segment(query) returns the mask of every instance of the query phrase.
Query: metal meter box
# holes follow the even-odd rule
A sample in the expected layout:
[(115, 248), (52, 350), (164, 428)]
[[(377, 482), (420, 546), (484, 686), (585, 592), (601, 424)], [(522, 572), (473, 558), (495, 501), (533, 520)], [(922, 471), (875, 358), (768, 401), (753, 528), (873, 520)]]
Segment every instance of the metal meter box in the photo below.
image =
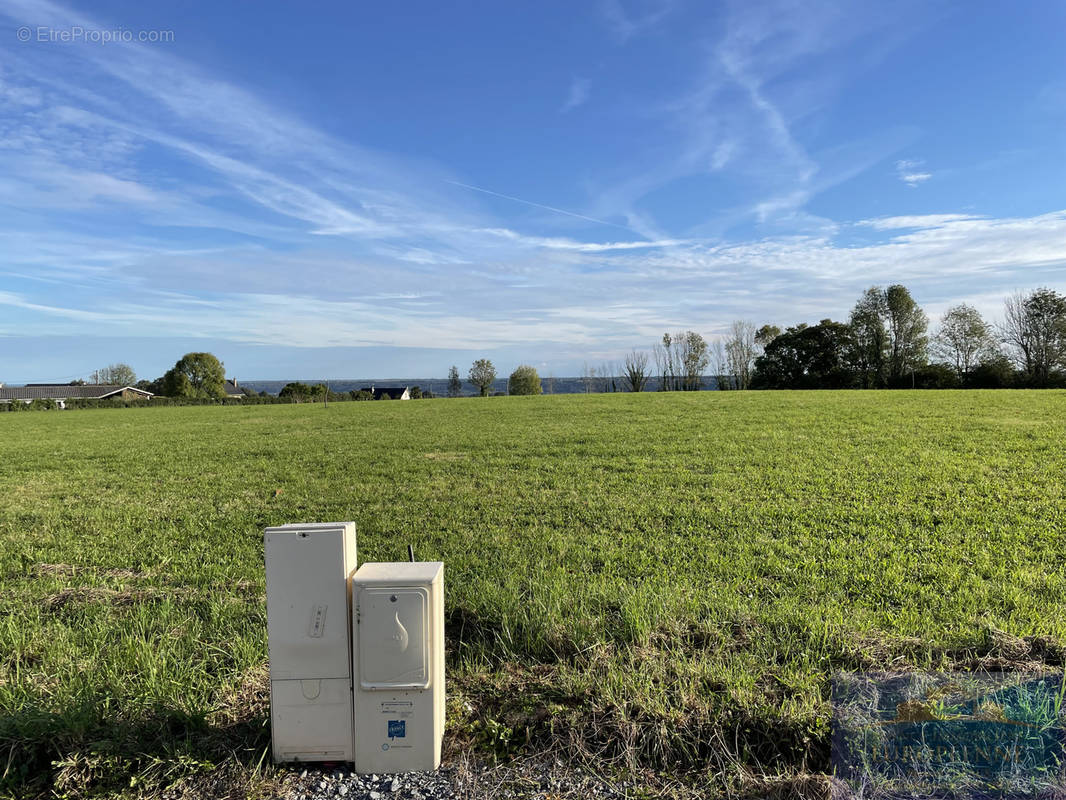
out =
[(267, 624), (270, 665), (273, 754), (275, 761), (353, 761), (353, 727), (349, 577), (356, 567), (356, 531), (354, 522), (295, 524), (267, 528), (264, 535), (267, 603)]
[(364, 563), (352, 577), (354, 687), (356, 724), (355, 769), (365, 773), (389, 773), (432, 770), (439, 766), (445, 714), (443, 563), (437, 562)]

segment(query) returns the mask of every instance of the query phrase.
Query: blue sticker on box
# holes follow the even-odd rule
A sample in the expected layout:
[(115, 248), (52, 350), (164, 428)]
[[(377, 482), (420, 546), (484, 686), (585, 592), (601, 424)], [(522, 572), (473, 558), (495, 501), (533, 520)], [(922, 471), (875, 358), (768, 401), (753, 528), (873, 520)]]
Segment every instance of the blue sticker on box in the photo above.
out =
[(405, 738), (405, 732), (406, 720), (388, 720), (388, 738)]

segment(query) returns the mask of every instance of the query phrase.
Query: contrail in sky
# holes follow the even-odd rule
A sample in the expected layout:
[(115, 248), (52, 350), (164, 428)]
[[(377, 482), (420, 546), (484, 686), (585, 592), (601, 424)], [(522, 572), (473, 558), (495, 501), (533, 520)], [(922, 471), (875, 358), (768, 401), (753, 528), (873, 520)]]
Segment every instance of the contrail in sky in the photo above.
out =
[(625, 226), (590, 217), (573, 212), (511, 196), (483, 188), (447, 179), (446, 183), (516, 202), (599, 224), (619, 228), (634, 233), (639, 233)]

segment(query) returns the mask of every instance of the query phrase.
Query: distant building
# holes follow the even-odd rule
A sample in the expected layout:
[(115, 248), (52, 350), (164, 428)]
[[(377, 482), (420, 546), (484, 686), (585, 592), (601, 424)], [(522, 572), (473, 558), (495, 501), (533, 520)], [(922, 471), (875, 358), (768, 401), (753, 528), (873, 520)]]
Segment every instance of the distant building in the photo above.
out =
[(245, 396), (244, 390), (240, 388), (236, 379), (227, 379), (224, 383), (223, 389), (227, 398), (241, 398)]
[(119, 399), (126, 400), (151, 399), (154, 395), (149, 392), (129, 386), (106, 385), (44, 384), (37, 383), (20, 387), (0, 388), (0, 403), (22, 402), (28, 404), (37, 399), (52, 399), (59, 408), (65, 408), (66, 401), (78, 399)]
[(410, 387), (393, 387), (377, 388), (372, 386), (370, 387), (363, 387), (360, 391), (371, 393), (374, 400), (378, 400), (387, 395), (390, 399), (410, 400)]

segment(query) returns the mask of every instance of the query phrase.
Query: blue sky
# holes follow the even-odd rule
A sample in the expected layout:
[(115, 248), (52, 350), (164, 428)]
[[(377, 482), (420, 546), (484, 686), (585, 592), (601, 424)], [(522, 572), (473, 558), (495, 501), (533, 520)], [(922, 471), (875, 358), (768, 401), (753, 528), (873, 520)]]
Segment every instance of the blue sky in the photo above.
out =
[(524, 361), (561, 376), (651, 345), (665, 330), (692, 329), (714, 338), (736, 318), (781, 325), (845, 316), (862, 289), (875, 283), (906, 283), (933, 319), (953, 302), (969, 301), (995, 319), (1007, 293), (1043, 285), (1066, 292), (1066, 4), (1054, 2), (1004, 3), (597, 2), (328, 4), (183, 2), (54, 4), (37, 0), (6, 0), (0, 7), (0, 381), (65, 380), (125, 360), (143, 377), (157, 377), (189, 349), (215, 352), (234, 376), (252, 379), (446, 375), (448, 366), (490, 356), (503, 374)]

